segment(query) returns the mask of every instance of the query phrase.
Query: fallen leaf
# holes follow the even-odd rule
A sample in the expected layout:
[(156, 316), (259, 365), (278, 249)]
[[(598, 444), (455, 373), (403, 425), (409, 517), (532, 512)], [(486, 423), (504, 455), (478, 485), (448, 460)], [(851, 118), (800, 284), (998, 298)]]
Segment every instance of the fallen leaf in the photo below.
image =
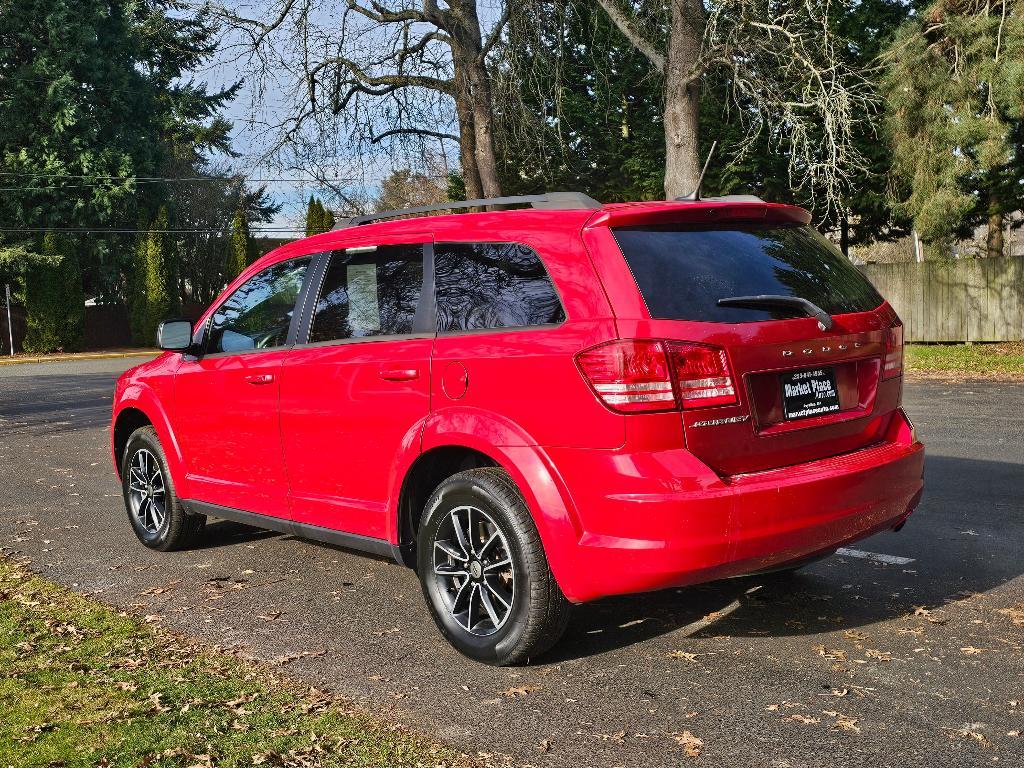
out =
[(824, 714), (835, 719), (834, 727), (851, 732), (860, 733), (861, 729), (858, 725), (859, 720), (840, 713), (836, 711), (823, 711)]
[(1008, 616), (1014, 625), (1020, 626), (1024, 626), (1024, 604), (1020, 604), (1009, 608), (998, 609), (998, 613)]
[(979, 648), (972, 646), (968, 646), (960, 648), (961, 652), (967, 655), (975, 655), (983, 653), (984, 649)]
[(820, 718), (813, 717), (799, 714), (791, 714), (787, 719), (806, 724), (815, 724), (820, 723)]
[(892, 657), (890, 653), (873, 649), (869, 649), (864, 652), (867, 657), (882, 661), (891, 661)]
[(688, 730), (685, 730), (681, 733), (675, 733), (671, 734), (678, 744), (682, 746), (687, 756), (695, 759), (700, 756), (703, 745), (703, 741)]
[(518, 697), (525, 696), (533, 692), (540, 690), (540, 686), (532, 685), (523, 685), (521, 686), (515, 686), (501, 692), (501, 695), (507, 697)]
[(818, 645), (811, 648), (824, 658), (836, 661), (842, 661), (846, 660), (847, 656), (846, 652), (840, 649), (828, 649), (823, 645)]
[(856, 641), (861, 641), (865, 640), (869, 638), (869, 634), (853, 629), (844, 631), (843, 636), (848, 639)]

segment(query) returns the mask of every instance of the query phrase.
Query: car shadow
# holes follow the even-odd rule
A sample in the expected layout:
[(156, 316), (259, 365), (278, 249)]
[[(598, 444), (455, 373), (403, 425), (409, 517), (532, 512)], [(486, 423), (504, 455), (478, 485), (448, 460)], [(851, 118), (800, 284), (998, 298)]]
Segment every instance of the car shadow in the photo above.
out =
[(882, 533), (851, 547), (914, 558), (912, 564), (890, 565), (836, 554), (794, 574), (752, 576), (639, 595), (610, 598), (577, 607), (564, 639), (543, 660), (550, 663), (607, 652), (684, 629), (684, 637), (732, 636), (743, 637), (806, 635), (857, 628), (911, 614), (921, 606), (930, 611), (933, 619), (942, 621), (942, 607), (971, 595), (986, 592), (1024, 573), (1020, 542), (1024, 541), (1024, 503), (1016, 492), (1024, 469), (1020, 464), (936, 456), (927, 458), (925, 501), (900, 533)]

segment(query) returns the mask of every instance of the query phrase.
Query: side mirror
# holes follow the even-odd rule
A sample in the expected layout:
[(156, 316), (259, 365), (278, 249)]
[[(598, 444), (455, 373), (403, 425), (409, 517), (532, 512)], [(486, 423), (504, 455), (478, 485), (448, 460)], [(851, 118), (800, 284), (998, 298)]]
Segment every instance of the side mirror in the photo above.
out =
[(160, 349), (171, 351), (184, 351), (192, 347), (192, 323), (184, 320), (168, 320), (160, 323), (157, 332), (157, 344)]

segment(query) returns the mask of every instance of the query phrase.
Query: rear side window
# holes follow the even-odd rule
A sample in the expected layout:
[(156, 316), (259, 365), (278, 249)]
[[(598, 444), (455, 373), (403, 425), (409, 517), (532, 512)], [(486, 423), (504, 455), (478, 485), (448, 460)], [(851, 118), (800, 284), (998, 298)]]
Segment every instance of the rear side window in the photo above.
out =
[(422, 291), (423, 265), (423, 248), (418, 244), (379, 247), (371, 251), (359, 249), (335, 251), (331, 255), (313, 316), (309, 341), (313, 343), (364, 337), (412, 334)]
[(514, 243), (437, 243), (435, 247), (435, 291), (437, 306), (437, 326), (439, 331), (521, 327), (559, 323), (565, 320), (565, 314), (557, 293), (537, 253), (527, 246)]
[(722, 298), (758, 295), (779, 295), (805, 298), (831, 314), (870, 311), (884, 301), (864, 276), (826, 239), (810, 227), (770, 225), (729, 228), (658, 227), (616, 228), (614, 234), (653, 318), (738, 323), (795, 317), (793, 310), (773, 308), (719, 307), (716, 302)]

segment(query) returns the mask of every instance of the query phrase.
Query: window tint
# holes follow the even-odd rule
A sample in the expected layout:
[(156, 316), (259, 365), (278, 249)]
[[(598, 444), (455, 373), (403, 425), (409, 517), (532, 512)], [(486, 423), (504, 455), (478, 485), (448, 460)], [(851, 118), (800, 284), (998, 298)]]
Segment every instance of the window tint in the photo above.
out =
[(378, 247), (374, 252), (362, 253), (333, 252), (315, 310), (309, 339), (311, 343), (362, 337), (412, 333), (422, 290), (423, 258), (422, 244)]
[(289, 327), (311, 258), (303, 257), (271, 266), (251, 278), (235, 291), (213, 314), (207, 352), (237, 352), (255, 349), (267, 349), (286, 345)]
[(444, 243), (435, 245), (435, 290), (437, 302), (437, 326), (440, 331), (529, 326), (563, 322), (565, 315), (558, 296), (538, 255), (530, 247), (513, 243)]
[(731, 229), (662, 227), (620, 228), (613, 231), (653, 318), (737, 323), (794, 317), (794, 311), (782, 308), (717, 307), (719, 298), (758, 295), (779, 295), (805, 298), (831, 314), (866, 311), (879, 307), (883, 300), (867, 280), (826, 238), (807, 226), (758, 226)]

